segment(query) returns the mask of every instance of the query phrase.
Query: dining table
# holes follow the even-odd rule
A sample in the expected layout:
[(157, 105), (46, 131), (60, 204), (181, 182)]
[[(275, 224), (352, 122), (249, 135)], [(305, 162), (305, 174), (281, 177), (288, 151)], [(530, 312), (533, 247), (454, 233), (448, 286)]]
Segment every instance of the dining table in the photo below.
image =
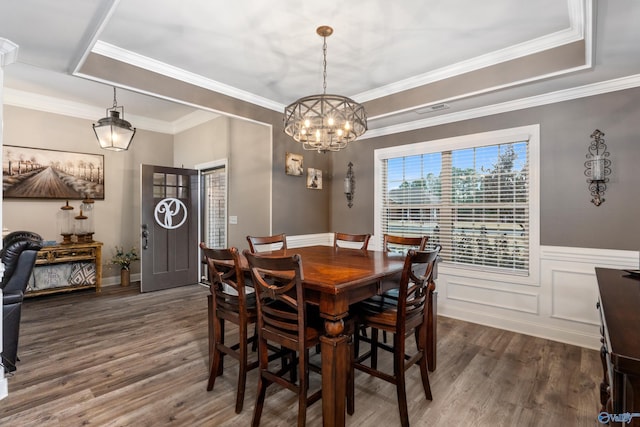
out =
[[(324, 321), (324, 335), (320, 337), (321, 346), (322, 394), (323, 426), (341, 427), (345, 425), (346, 411), (346, 389), (350, 361), (348, 343), (350, 337), (346, 335), (344, 321), (349, 315), (349, 307), (353, 304), (383, 293), (391, 288), (394, 281), (381, 280), (390, 277), (400, 277), (404, 265), (405, 255), (400, 253), (355, 249), (319, 245), (258, 252), (260, 256), (290, 256), (298, 253), (301, 258), (305, 302), (319, 306), (320, 315)], [(432, 345), (427, 346), (435, 350), (435, 335), (429, 332), (427, 339), (432, 341)], [(429, 322), (435, 324), (433, 317)], [(429, 315), (434, 316), (432, 310)]]

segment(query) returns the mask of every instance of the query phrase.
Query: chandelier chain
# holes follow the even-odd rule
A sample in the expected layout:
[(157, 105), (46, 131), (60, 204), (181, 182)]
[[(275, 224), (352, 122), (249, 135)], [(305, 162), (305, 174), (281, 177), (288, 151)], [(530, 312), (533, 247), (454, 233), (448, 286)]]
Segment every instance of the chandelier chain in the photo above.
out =
[(116, 94), (116, 89), (117, 88), (113, 87), (114, 95), (113, 104), (113, 108), (116, 108), (117, 107)]
[(327, 73), (327, 45), (326, 36), (324, 36), (323, 39), (323, 94), (326, 94), (326, 90), (327, 84), (326, 85)]

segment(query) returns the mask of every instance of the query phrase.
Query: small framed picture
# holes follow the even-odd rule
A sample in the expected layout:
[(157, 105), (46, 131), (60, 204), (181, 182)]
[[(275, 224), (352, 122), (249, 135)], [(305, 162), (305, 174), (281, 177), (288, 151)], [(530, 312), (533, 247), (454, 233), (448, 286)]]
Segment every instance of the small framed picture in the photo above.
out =
[(289, 153), (287, 151), (285, 159), (285, 171), (287, 175), (296, 176), (303, 176), (304, 169), (303, 166), (303, 155), (299, 154)]
[(308, 168), (307, 179), (307, 188), (310, 189), (318, 189), (318, 190), (322, 189), (322, 172), (320, 169)]

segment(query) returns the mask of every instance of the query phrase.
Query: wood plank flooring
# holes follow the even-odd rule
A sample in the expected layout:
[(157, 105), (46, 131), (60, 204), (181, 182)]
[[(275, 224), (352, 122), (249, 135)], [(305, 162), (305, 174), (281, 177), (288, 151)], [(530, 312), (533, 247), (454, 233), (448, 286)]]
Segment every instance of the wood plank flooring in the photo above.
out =
[[(206, 298), (208, 290), (200, 285), (142, 294), (134, 283), (129, 288), (105, 287), (101, 296), (89, 291), (26, 299), (23, 309), (18, 369), (9, 380), (9, 396), (0, 402), (0, 426), (250, 426), (257, 382), (255, 370), (249, 373), (244, 409), (238, 416), (234, 411), (237, 365), (233, 359), (225, 360), (225, 373), (217, 379), (213, 392), (206, 392), (208, 358)], [(412, 426), (596, 426), (599, 409), (598, 387), (601, 376), (599, 354), (595, 351), (447, 318), (439, 317), (438, 368), (430, 377), (434, 401), (425, 400), (416, 366), (408, 371), (409, 414)], [(356, 371), (356, 413), (347, 417), (347, 426), (399, 426), (394, 386)], [(268, 390), (261, 426), (295, 426), (297, 403), (293, 393), (273, 386)], [(308, 409), (307, 426), (321, 426), (321, 402)], [(312, 373), (312, 389), (320, 385), (320, 378)], [(384, 353), (379, 364), (388, 366), (389, 356)]]

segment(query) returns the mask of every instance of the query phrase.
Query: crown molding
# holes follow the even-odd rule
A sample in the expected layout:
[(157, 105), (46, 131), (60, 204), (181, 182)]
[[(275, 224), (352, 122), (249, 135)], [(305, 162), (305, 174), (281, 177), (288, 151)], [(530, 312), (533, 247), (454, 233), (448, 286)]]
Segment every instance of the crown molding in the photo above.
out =
[(156, 73), (188, 83), (269, 109), (276, 111), (284, 111), (285, 105), (268, 99), (201, 76), (184, 70), (174, 66), (125, 50), (104, 42), (98, 41), (93, 47), (92, 52), (119, 61)]
[[(550, 34), (496, 51), (447, 66), (416, 76), (354, 95), (353, 98), (359, 102), (365, 102), (453, 77), (505, 62), (537, 53), (587, 38), (591, 38), (590, 31), (585, 31), (591, 29), (592, 9), (590, 5), (593, 0), (567, 0), (570, 24), (567, 29)], [(574, 71), (575, 70), (566, 70), (556, 74), (562, 74)], [(591, 55), (589, 54), (589, 64)]]
[[(53, 97), (27, 92), (5, 87), (4, 90), (4, 104), (29, 109), (78, 118), (90, 120), (94, 122), (105, 116), (106, 109)], [(146, 117), (127, 114), (127, 120), (131, 122), (134, 127), (141, 129), (163, 133), (172, 134), (175, 126), (171, 123)]]
[(173, 134), (179, 133), (187, 130), (221, 116), (222, 115), (202, 110), (197, 110), (177, 120), (172, 123), (173, 129)]
[[(553, 92), (545, 94), (467, 110), (409, 122), (376, 129), (370, 129), (358, 139), (362, 140), (420, 129), (465, 120), (545, 105), (632, 88), (640, 87), (640, 74)], [(4, 87), (4, 104), (95, 121), (106, 114), (104, 109), (84, 104), (13, 89)], [(217, 115), (209, 111), (197, 111), (172, 123), (129, 114), (126, 118), (138, 128), (162, 133), (173, 134), (183, 131), (213, 118)]]
[(16, 61), (18, 53), (19, 46), (13, 42), (9, 40), (4, 38), (0, 38), (0, 67), (4, 67)]
[(394, 134), (477, 118), (551, 104), (633, 88), (640, 87), (640, 74), (634, 75), (582, 86), (548, 93), (531, 97), (470, 109), (463, 111), (446, 114), (431, 118), (423, 119), (376, 129), (370, 129), (358, 139), (362, 140)]

